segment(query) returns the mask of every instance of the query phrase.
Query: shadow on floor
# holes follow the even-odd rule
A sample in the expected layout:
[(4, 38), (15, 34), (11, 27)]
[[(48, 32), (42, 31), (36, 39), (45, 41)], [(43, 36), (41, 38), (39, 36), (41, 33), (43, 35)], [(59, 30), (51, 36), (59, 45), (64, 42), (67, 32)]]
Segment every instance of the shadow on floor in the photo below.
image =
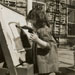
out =
[(75, 71), (69, 69), (64, 67), (60, 68), (59, 69), (59, 73), (55, 74), (58, 75), (75, 75)]

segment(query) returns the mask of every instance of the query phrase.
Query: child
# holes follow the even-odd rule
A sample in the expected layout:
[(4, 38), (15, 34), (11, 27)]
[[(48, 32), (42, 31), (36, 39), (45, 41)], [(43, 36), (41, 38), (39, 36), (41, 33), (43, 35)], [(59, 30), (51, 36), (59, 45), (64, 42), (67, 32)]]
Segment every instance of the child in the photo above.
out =
[(33, 52), (33, 56), (34, 60), (33, 58), (34, 62), (33, 60), (34, 64), (34, 72), (37, 73), (39, 74), (37, 75), (53, 75), (51, 74), (58, 71), (58, 58), (57, 53), (58, 55), (57, 50), (57, 46), (56, 42), (52, 36), (50, 32), (49, 23), (48, 25), (47, 19), (45, 13), (45, 12), (38, 8), (35, 8), (31, 10), (27, 16), (26, 20), (29, 22), (31, 22), (32, 26), (34, 30), (34, 31), (31, 35), (30, 39), (34, 42), (33, 45), (35, 42), (36, 45), (32, 48), (34, 48)]

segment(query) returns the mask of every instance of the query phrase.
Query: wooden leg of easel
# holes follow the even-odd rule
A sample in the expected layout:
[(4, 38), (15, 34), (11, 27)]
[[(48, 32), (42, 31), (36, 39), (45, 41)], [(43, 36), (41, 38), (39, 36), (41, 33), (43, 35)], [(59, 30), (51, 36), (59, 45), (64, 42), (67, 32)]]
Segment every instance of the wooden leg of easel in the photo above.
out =
[(75, 50), (74, 52), (74, 70), (75, 68)]

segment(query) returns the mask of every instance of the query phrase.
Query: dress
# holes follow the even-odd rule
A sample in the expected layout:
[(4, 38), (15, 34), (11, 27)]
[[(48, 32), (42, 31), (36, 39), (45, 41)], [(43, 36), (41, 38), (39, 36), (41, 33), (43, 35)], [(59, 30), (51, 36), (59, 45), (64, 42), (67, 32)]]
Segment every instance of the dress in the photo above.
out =
[(39, 29), (37, 32), (40, 39), (45, 41), (49, 43), (49, 46), (45, 48), (40, 48), (36, 47), (37, 51), (36, 58), (35, 58), (37, 62), (38, 73), (43, 74), (44, 73), (57, 72), (58, 72), (58, 55), (57, 48), (57, 44), (53, 37), (50, 33), (50, 29), (46, 26), (44, 27)]

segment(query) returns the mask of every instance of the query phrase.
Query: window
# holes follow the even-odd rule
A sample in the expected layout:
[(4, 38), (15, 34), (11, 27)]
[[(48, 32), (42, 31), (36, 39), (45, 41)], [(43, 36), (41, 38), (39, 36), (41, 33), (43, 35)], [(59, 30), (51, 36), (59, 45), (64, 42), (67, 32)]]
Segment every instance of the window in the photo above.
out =
[(37, 6), (41, 9), (45, 11), (46, 9), (46, 4), (43, 2), (37, 1), (33, 1), (33, 6), (31, 7), (35, 8)]
[(75, 8), (68, 8), (68, 36), (71, 37), (75, 37)]

